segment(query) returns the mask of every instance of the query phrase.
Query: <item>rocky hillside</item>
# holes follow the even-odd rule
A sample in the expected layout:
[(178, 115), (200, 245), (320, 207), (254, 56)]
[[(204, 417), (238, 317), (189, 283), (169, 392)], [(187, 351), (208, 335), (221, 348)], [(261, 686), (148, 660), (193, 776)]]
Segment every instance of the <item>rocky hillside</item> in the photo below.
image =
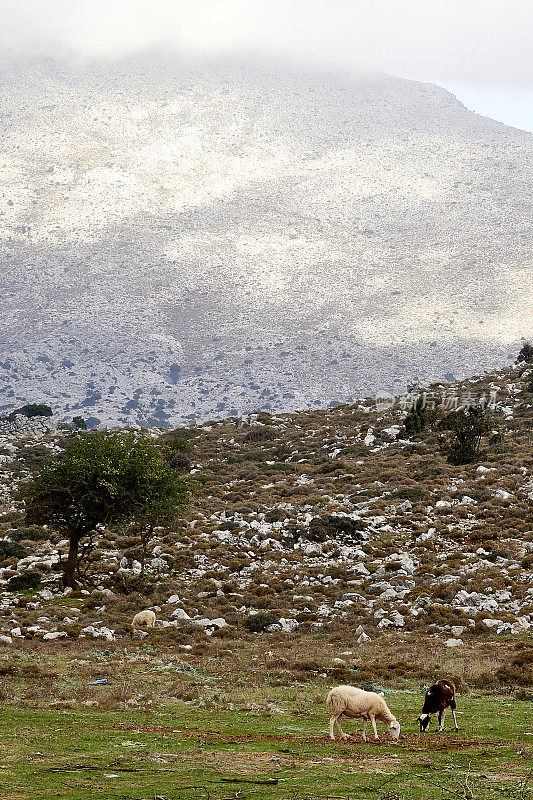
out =
[(240, 414), (252, 409), (289, 411), (349, 402), (381, 388), (400, 392), (412, 379), (457, 379), (480, 368), (506, 366), (520, 338), (532, 334), (531, 259), (532, 135), (473, 114), (443, 88), (382, 75), (309, 74), (271, 65), (223, 63), (190, 64), (153, 55), (129, 60), (80, 64), (56, 60), (0, 61), (2, 124), (0, 146), (0, 226), (2, 317), (0, 336), (0, 410), (7, 411), (45, 397), (61, 420), (81, 414), (96, 424), (185, 424)]
[[(344, 631), (361, 643), (387, 629), (435, 634), (451, 648), (477, 636), (521, 635), (533, 629), (533, 367), (522, 364), (493, 375), (473, 378), (461, 383), (428, 387), (424, 396), (428, 407), (437, 397), (449, 403), (487, 400), (492, 423), (478, 461), (457, 467), (447, 461), (439, 431), (431, 428), (406, 438), (402, 424), (407, 412), (397, 405), (380, 411), (372, 401), (289, 415), (258, 414), (248, 419), (229, 419), (183, 430), (193, 447), (189, 468), (194, 493), (182, 522), (174, 530), (156, 529), (142, 578), (140, 543), (125, 529), (99, 531), (86, 563), (86, 588), (80, 593), (61, 592), (58, 569), (68, 543), (50, 529), (25, 525), (23, 508), (13, 500), (17, 484), (51, 452), (61, 448), (65, 431), (22, 431), (0, 433), (2, 512), (0, 516), (0, 639), (7, 645), (15, 639), (131, 638), (131, 612), (154, 605), (161, 627), (150, 636), (175, 636), (183, 643), (192, 635), (243, 631), (270, 624), (273, 631), (312, 633)], [(269, 614), (269, 618), (253, 618), (256, 613)], [(153, 437), (170, 434), (152, 430)]]

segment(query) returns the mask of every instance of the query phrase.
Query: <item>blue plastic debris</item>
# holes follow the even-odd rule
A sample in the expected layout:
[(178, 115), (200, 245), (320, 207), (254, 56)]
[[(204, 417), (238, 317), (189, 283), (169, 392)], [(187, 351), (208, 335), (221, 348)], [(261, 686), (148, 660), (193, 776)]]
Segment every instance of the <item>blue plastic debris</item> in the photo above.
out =
[(99, 685), (106, 684), (107, 682), (107, 678), (103, 678), (89, 683), (88, 685), (92, 686), (95, 685)]

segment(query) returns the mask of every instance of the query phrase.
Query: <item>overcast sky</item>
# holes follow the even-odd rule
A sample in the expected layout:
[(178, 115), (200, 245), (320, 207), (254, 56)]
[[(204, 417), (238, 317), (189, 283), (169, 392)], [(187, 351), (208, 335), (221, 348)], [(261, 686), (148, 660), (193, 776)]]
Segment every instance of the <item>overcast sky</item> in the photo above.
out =
[(182, 53), (274, 56), (306, 64), (351, 69), (369, 68), (446, 86), (471, 109), (533, 131), (533, 0), (0, 0), (0, 46), (2, 50), (37, 51), (47, 54), (68, 54), (80, 58), (115, 58), (153, 47), (171, 47)]

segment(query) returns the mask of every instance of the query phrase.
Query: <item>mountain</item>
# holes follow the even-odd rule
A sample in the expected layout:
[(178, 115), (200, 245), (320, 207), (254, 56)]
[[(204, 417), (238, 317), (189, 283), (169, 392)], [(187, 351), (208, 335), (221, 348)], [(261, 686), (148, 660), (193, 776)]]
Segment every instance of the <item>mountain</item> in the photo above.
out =
[(184, 64), (174, 57), (146, 56), (106, 64), (34, 59), (1, 62), (0, 223), (2, 318), (0, 337), (0, 411), (8, 412), (28, 402), (48, 402), (59, 417), (86, 416), (95, 424), (173, 424), (264, 409), (284, 411), (343, 402), (381, 390), (399, 392), (412, 380), (461, 378), (481, 368), (503, 365), (516, 354), (518, 339), (531, 333), (531, 217), (533, 136), (472, 113), (443, 88), (377, 74), (355, 76), (305, 72), (280, 66), (217, 62)]

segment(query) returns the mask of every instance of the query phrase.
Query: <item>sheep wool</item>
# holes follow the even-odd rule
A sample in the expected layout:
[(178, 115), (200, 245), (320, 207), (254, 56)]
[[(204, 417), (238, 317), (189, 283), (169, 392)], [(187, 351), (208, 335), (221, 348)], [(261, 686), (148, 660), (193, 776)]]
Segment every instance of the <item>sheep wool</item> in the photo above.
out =
[(382, 696), (374, 692), (368, 692), (356, 687), (343, 685), (335, 688), (330, 691), (327, 698), (327, 704), (330, 708), (332, 713), (330, 720), (330, 738), (334, 741), (334, 724), (336, 723), (343, 740), (350, 738), (343, 731), (340, 724), (340, 717), (363, 718), (363, 741), (366, 741), (366, 725), (369, 719), (373, 728), (375, 738), (378, 739), (376, 720), (385, 723), (388, 727), (389, 734), (394, 741), (398, 740), (400, 733), (400, 724), (391, 712)]
[(135, 614), (135, 615), (132, 621), (132, 625), (137, 628), (141, 627), (145, 627), (150, 628), (155, 626), (156, 618), (155, 613), (151, 610), (144, 610)]

